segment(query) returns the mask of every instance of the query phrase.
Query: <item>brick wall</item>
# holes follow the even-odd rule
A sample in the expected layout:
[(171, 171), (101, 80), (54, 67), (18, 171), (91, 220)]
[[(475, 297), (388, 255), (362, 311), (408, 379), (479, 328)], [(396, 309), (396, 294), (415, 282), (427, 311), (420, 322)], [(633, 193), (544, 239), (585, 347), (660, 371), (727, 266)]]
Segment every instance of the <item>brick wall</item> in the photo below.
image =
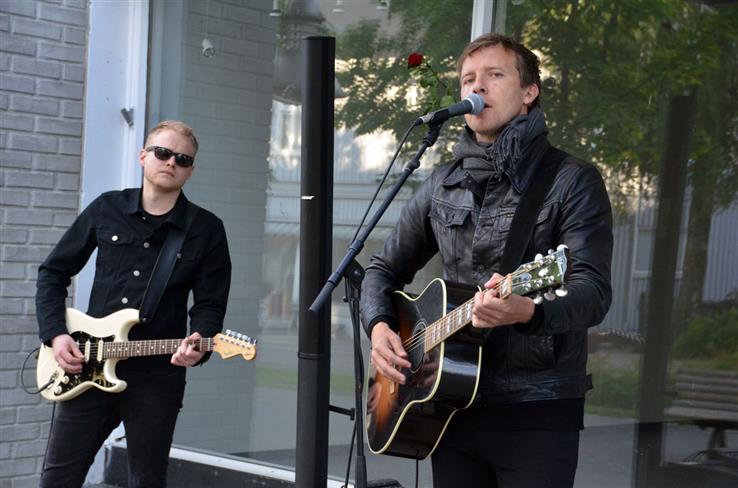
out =
[[(260, 339), (258, 314), (262, 280), (263, 242), (271, 116), (271, 91), (277, 20), (268, 16), (272, 3), (235, 0), (210, 0), (207, 5), (203, 2), (187, 2), (184, 13), (179, 116), (195, 127), (201, 147), (198, 155), (199, 165), (184, 190), (190, 199), (217, 214), (225, 223), (233, 269), (225, 327)], [(251, 425), (258, 420), (253, 417), (256, 363), (245, 364), (239, 359), (225, 361), (215, 357), (203, 368), (195, 368), (188, 372), (186, 396), (173, 442), (195, 448), (227, 453), (252, 451), (264, 441), (253, 436)], [(201, 41), (205, 36), (215, 45), (216, 53), (213, 57), (202, 56)], [(283, 419), (269, 418), (263, 422), (279, 422)], [(222, 419), (239, 419), (229, 424)]]
[[(21, 370), (24, 359), (38, 345), (34, 298), (37, 268), (78, 212), (80, 180), (83, 101), (88, 14), (86, 0), (0, 0), (0, 322), (0, 483), (0, 487), (37, 486), (47, 438), (51, 409), (38, 395), (25, 393), (21, 385)], [(32, 357), (22, 378), (31, 390), (35, 385), (35, 365)]]

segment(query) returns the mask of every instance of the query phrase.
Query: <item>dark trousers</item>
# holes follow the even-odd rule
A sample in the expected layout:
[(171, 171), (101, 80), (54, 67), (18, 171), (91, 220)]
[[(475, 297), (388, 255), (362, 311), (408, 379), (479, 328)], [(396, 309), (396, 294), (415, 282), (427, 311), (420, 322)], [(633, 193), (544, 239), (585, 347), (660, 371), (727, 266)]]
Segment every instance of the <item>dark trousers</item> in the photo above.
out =
[(93, 388), (70, 400), (57, 404), (51, 428), (40, 486), (44, 488), (77, 488), (82, 486), (88, 470), (101, 446), (112, 430), (122, 421), (125, 427), (127, 447), (129, 487), (165, 487), (169, 452), (177, 417), (182, 405), (185, 383), (185, 371), (183, 367), (176, 370), (157, 370), (124, 374), (119, 375), (128, 382), (127, 388), (121, 393), (106, 393)]
[(579, 431), (514, 431), (506, 432), (464, 431), (449, 429), (442, 439), (432, 456), (433, 488), (569, 488), (573, 486), (578, 457)]

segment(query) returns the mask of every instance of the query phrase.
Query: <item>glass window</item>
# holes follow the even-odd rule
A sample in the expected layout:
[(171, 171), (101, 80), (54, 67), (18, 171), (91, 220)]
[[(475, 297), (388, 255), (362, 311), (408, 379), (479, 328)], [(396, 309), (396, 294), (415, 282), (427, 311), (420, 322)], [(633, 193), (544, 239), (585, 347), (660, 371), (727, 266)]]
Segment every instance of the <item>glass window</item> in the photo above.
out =
[(736, 146), (737, 31), (738, 7), (728, 2), (697, 2), (677, 0), (602, 2), (550, 2), (533, 0), (499, 1), (506, 15), (496, 23), (539, 53), (544, 71), (542, 103), (555, 145), (597, 165), (605, 177), (616, 216), (612, 307), (604, 322), (590, 332), (589, 368), (594, 378), (594, 389), (587, 394), (585, 429), (582, 436), (576, 486), (644, 486), (653, 486), (659, 477), (666, 486), (699, 486), (707, 482), (735, 484), (738, 416), (736, 412), (738, 369), (738, 251), (735, 227), (738, 222)]
[[(682, 481), (735, 473), (738, 324), (738, 223), (736, 147), (738, 8), (731, 3), (673, 0), (604, 2), (495, 0), (495, 28), (520, 39), (541, 57), (543, 72), (542, 104), (554, 144), (598, 166), (606, 180), (616, 217), (612, 307), (603, 324), (590, 331), (589, 366), (596, 387), (588, 393), (576, 486), (648, 486), (654, 475)], [(188, 197), (224, 218), (235, 268), (226, 326), (259, 339), (257, 361), (214, 359), (189, 373), (187, 395), (175, 437), (176, 445), (294, 467), (295, 461), (301, 116), (299, 40), (306, 35), (327, 34), (336, 36), (336, 114), (334, 186), (334, 267), (338, 264), (402, 134), (415, 117), (432, 109), (431, 86), (406, 64), (410, 53), (420, 53), (458, 100), (455, 60), (471, 36), (473, 0), (281, 0), (275, 1), (191, 0), (178, 2), (152, 1), (148, 125), (165, 118), (184, 119), (196, 129), (201, 145), (196, 170), (186, 189)], [(351, 320), (340, 289), (334, 292), (332, 307), (331, 405), (353, 407), (353, 361)], [(439, 139), (380, 223), (358, 259), (362, 265), (381, 246), (405, 201), (434, 165), (446, 160), (462, 120), (447, 122)], [(347, 465), (353, 425), (347, 417), (330, 414), (329, 474), (343, 478)], [(366, 453), (370, 479), (393, 478), (413, 487), (415, 467), (412, 461)], [(441, 271), (435, 260), (419, 273), (410, 289), (418, 291)], [(417, 148), (423, 132), (416, 129), (400, 157), (392, 179)], [(430, 461), (420, 462), (420, 486), (430, 486)]]
[[(394, 2), (387, 0), (286, 0), (253, 2), (226, 0), (185, 0), (178, 2), (152, 1), (147, 125), (169, 118), (182, 119), (194, 127), (200, 144), (195, 171), (185, 190), (188, 197), (225, 220), (234, 272), (225, 327), (259, 339), (257, 360), (246, 364), (238, 358), (223, 361), (216, 355), (203, 367), (189, 371), (187, 392), (174, 440), (176, 446), (292, 467), (295, 461), (298, 322), (301, 116), (300, 40), (307, 35), (335, 35), (337, 56), (334, 216), (334, 260), (337, 265), (397, 145), (398, 136), (425, 108), (412, 98), (417, 83), (406, 66), (409, 53), (422, 51), (446, 80), (453, 78), (455, 56), (469, 40), (472, 1)], [(340, 290), (335, 290), (332, 307), (331, 403), (348, 409), (353, 406), (353, 358), (351, 321)], [(329, 475), (344, 477), (353, 425), (348, 417), (330, 414)], [(410, 484), (415, 468), (405, 460), (369, 455), (370, 476), (399, 478)], [(382, 242), (412, 190), (410, 185), (392, 206), (360, 257), (363, 264)], [(430, 150), (416, 179), (416, 184), (440, 158)], [(374, 96), (388, 102), (393, 110), (375, 105)], [(418, 147), (416, 137), (408, 148)], [(431, 266), (425, 274), (436, 275)]]

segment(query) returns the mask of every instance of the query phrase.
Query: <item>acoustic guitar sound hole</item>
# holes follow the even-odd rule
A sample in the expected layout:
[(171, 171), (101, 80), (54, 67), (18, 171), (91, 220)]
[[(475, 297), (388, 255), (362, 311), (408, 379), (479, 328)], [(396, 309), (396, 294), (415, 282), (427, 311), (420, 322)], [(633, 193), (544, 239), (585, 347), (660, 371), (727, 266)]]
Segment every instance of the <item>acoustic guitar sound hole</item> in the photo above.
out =
[(411, 371), (415, 374), (422, 368), (424, 360), (424, 350), (422, 336), (427, 324), (425, 321), (421, 321), (416, 323), (412, 330), (412, 336), (414, 339), (409, 347), (407, 351), (409, 360), (411, 364)]

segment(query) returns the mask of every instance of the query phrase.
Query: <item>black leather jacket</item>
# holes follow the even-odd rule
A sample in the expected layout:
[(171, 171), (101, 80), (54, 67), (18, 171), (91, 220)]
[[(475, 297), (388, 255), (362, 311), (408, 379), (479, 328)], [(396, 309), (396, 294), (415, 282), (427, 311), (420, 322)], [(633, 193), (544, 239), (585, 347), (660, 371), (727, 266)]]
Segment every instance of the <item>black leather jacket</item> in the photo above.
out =
[[(506, 404), (526, 401), (584, 397), (592, 382), (586, 374), (587, 344), (587, 328), (602, 322), (611, 302), (610, 268), (613, 243), (611, 207), (603, 180), (595, 167), (572, 157), (567, 157), (557, 175), (536, 222), (531, 250), (544, 253), (562, 243), (570, 249), (568, 289), (567, 297), (537, 305), (533, 319), (528, 323), (494, 328), (484, 346), (479, 395), (485, 404)], [(371, 258), (362, 287), (361, 309), (363, 321), (370, 336), (372, 325), (383, 319), (393, 326), (394, 314), (390, 296), (394, 290), (403, 288), (436, 252), (441, 254), (444, 279), (481, 286), (498, 268), (514, 212), (522, 193), (540, 162), (541, 156), (550, 145), (543, 136), (536, 152), (520, 165), (517, 173), (504, 175), (500, 181), (489, 183), (482, 200), (470, 189), (462, 163), (452, 170), (448, 165), (436, 169), (406, 205), (395, 228), (384, 244), (383, 250)], [(534, 257), (526, 255), (525, 262)]]

